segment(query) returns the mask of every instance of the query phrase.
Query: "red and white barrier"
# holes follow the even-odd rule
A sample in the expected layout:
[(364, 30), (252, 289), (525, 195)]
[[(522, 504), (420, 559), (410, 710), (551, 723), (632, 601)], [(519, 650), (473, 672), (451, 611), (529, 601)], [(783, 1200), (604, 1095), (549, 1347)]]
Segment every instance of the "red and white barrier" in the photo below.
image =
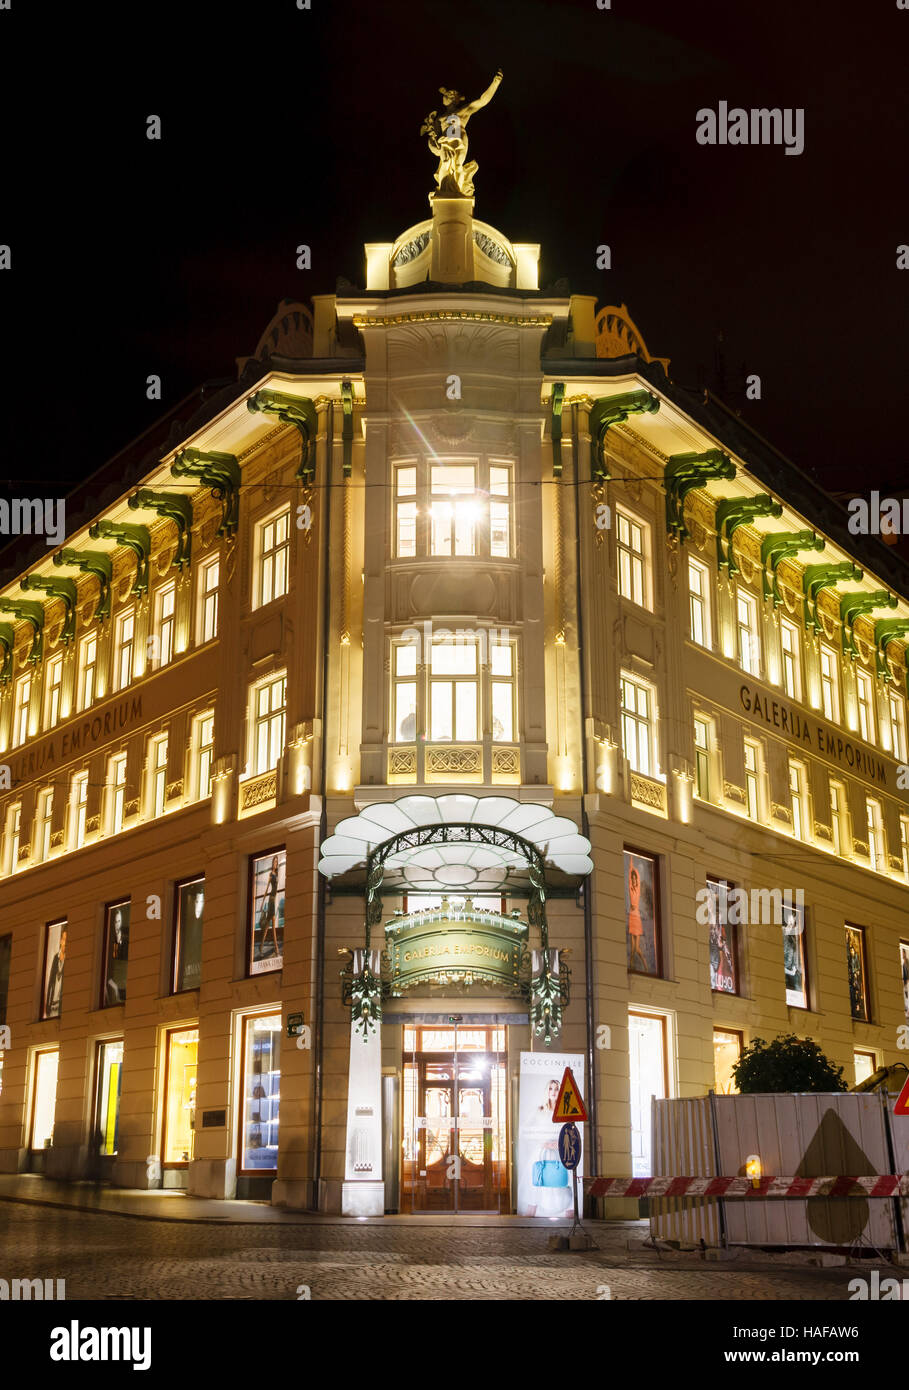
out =
[(629, 1178), (585, 1177), (583, 1181), (588, 1195), (594, 1197), (703, 1197), (784, 1198), (837, 1197), (893, 1198), (899, 1196), (909, 1197), (909, 1175), (887, 1175), (872, 1176), (783, 1177), (766, 1175), (756, 1179), (740, 1176), (661, 1176), (645, 1178)]

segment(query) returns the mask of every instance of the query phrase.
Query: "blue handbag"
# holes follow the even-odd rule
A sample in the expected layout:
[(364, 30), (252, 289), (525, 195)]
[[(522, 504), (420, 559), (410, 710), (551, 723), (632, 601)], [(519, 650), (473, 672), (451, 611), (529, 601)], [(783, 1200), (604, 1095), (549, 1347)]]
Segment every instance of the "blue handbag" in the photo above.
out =
[(556, 1188), (563, 1188), (568, 1186), (568, 1171), (559, 1160), (555, 1159), (537, 1160), (533, 1165), (532, 1182), (533, 1187)]

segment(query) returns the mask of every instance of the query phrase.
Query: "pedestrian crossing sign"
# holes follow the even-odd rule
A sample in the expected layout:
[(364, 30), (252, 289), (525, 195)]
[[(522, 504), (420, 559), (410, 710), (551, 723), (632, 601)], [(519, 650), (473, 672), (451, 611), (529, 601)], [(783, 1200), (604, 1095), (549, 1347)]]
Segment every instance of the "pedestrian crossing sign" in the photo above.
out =
[(552, 1117), (554, 1123), (563, 1124), (570, 1121), (583, 1122), (589, 1118), (579, 1089), (570, 1068), (566, 1066)]

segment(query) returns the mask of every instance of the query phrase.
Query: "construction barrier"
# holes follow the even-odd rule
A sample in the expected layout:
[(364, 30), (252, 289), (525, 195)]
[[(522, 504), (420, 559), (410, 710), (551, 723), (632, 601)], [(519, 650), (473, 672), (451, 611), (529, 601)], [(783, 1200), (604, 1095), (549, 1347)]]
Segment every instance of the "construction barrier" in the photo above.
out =
[(790, 1198), (833, 1197), (882, 1198), (909, 1197), (909, 1175), (837, 1176), (815, 1177), (784, 1177), (768, 1175), (753, 1179), (741, 1176), (663, 1176), (643, 1178), (629, 1178), (584, 1177), (583, 1181), (588, 1195), (595, 1198), (610, 1197), (649, 1198), (664, 1197)]

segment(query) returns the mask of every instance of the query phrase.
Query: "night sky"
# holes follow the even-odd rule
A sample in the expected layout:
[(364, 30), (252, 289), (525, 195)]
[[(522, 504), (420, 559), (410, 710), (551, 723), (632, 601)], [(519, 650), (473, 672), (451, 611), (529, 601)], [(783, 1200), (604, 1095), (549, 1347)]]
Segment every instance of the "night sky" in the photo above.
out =
[[(435, 163), (418, 131), (444, 84), (476, 98), (501, 65), (505, 80), (491, 104), (470, 121), (470, 157), (478, 160), (475, 215), (515, 240), (542, 243), (541, 285), (567, 276), (572, 290), (627, 305), (653, 354), (671, 357), (671, 375), (681, 386), (709, 385), (775, 446), (833, 491), (900, 487), (907, 476), (902, 412), (908, 273), (896, 269), (897, 245), (909, 241), (906, 179), (908, 14), (890, 0), (831, 6), (813, 0), (615, 1), (608, 12), (591, 0), (495, 4), (488, 0), (311, 0), (311, 11), (296, 10), (296, 0), (259, 0), (242, 7), (192, 3), (42, 5), (13, 0), (0, 15), (0, 107), (5, 135), (0, 240), (12, 247), (12, 270), (1, 273), (0, 478), (29, 480), (29, 496), (83, 480), (202, 381), (236, 377), (235, 357), (249, 355), (280, 300), (334, 291), (338, 275), (363, 284), (363, 241), (388, 241), (428, 215)], [(805, 153), (786, 156), (782, 147), (702, 147), (695, 141), (696, 111), (724, 100), (734, 105), (805, 108)], [(763, 400), (745, 401), (742, 370), (762, 376)], [(163, 403), (145, 401), (145, 377), (163, 376)], [(312, 247), (312, 271), (295, 269), (295, 246)], [(144, 137), (149, 113), (162, 117), (163, 140)], [(595, 268), (599, 243), (612, 246), (612, 271)]]

